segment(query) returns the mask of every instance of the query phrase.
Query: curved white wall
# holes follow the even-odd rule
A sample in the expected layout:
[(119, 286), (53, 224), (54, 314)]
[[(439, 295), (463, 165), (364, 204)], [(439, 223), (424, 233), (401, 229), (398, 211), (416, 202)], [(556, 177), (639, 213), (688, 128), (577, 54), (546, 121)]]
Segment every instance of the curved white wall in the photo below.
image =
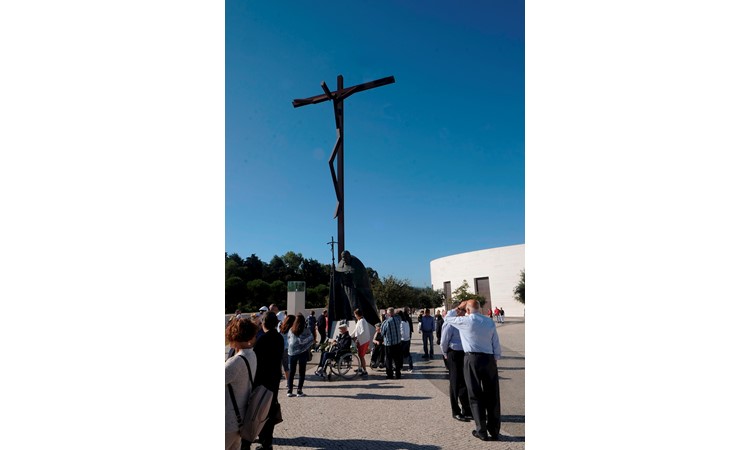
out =
[[(442, 290), (445, 282), (451, 282), (451, 292), (459, 287), (466, 280), (472, 293), (475, 288), (475, 279), (487, 277), (489, 281), (489, 285), (492, 307), (502, 307), (506, 316), (519, 317), (524, 316), (524, 305), (514, 299), (513, 291), (520, 280), (520, 272), (525, 269), (525, 244), (520, 244), (458, 254), (435, 259), (430, 262), (431, 280), (433, 289)], [(488, 309), (486, 303), (484, 309)]]

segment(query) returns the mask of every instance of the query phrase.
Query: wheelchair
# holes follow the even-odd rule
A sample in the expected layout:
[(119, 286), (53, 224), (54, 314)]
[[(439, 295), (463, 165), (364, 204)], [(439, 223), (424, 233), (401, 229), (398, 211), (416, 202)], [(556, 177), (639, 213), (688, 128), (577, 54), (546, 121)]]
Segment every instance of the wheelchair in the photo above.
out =
[(330, 381), (334, 375), (347, 380), (352, 379), (362, 374), (362, 364), (355, 345), (353, 345), (348, 352), (344, 352), (340, 354), (335, 358), (329, 358), (323, 368), (323, 374), (326, 379)]

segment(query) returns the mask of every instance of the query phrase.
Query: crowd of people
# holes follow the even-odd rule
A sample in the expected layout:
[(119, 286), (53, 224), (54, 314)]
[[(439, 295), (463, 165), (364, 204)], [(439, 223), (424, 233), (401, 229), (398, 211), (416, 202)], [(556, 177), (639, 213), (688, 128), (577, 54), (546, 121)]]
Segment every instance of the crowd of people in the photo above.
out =
[[(359, 375), (367, 379), (366, 356), (370, 352), (370, 368), (386, 370), (386, 379), (401, 379), (403, 371), (410, 374), (415, 368), (410, 348), (414, 326), (409, 308), (398, 310), (390, 306), (382, 316), (382, 322), (373, 326), (366, 322), (359, 310), (354, 311), (356, 322), (351, 335), (346, 321), (338, 322), (336, 337), (329, 339), (330, 326), (325, 309), (318, 317), (312, 309), (307, 317), (300, 313), (288, 316), (273, 304), (246, 318), (238, 310), (227, 324), (225, 336), (230, 347), (225, 364), (226, 395), (225, 438), (226, 450), (249, 450), (251, 443), (240, 438), (237, 410), (244, 411), (250, 391), (257, 385), (265, 386), (273, 395), (269, 417), (256, 441), (259, 445), (255, 450), (272, 450), (274, 428), (281, 416), (278, 394), (280, 383), (286, 380), (287, 397), (305, 397), (303, 390), (307, 365), (316, 350), (322, 353), (315, 374), (322, 375), (327, 361), (355, 348), (362, 363)], [(423, 359), (434, 359), (433, 335), (440, 348), (449, 377), (450, 410), (453, 418), (463, 422), (475, 421), (473, 436), (484, 441), (499, 439), (500, 423), (500, 399), (497, 361), (501, 356), (499, 339), (492, 316), (500, 323), (504, 322), (504, 313), (500, 307), (486, 316), (476, 300), (468, 300), (442, 315), (438, 310), (433, 317), (428, 308), (419, 312), (417, 331), (422, 335)]]

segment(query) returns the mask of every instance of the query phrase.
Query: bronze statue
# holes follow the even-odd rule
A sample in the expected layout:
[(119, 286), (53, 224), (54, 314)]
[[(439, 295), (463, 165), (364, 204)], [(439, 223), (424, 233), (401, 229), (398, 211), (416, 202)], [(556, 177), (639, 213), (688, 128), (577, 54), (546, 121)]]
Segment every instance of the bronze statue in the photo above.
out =
[(346, 250), (341, 253), (341, 259), (335, 268), (332, 285), (335, 291), (331, 297), (333, 301), (329, 302), (329, 320), (354, 320), (353, 311), (359, 309), (366, 321), (372, 325), (379, 324), (380, 320), (366, 267), (359, 259)]

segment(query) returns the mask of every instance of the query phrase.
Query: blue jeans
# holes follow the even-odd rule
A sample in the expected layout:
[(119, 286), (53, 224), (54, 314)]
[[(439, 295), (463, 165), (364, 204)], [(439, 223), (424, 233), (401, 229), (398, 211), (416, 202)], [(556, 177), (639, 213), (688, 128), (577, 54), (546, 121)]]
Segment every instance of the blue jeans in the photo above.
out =
[(289, 363), (290, 369), (289, 376), (287, 380), (287, 392), (291, 393), (292, 392), (294, 376), (297, 368), (297, 364), (299, 363), (299, 382), (297, 387), (297, 391), (301, 393), (305, 379), (305, 373), (308, 353), (309, 352), (305, 351), (297, 355), (289, 355)]
[(433, 343), (433, 331), (426, 331), (422, 330), (422, 335), (424, 354), (426, 357), (428, 354), (428, 346), (427, 344), (429, 340), (429, 355), (430, 357), (434, 356)]

